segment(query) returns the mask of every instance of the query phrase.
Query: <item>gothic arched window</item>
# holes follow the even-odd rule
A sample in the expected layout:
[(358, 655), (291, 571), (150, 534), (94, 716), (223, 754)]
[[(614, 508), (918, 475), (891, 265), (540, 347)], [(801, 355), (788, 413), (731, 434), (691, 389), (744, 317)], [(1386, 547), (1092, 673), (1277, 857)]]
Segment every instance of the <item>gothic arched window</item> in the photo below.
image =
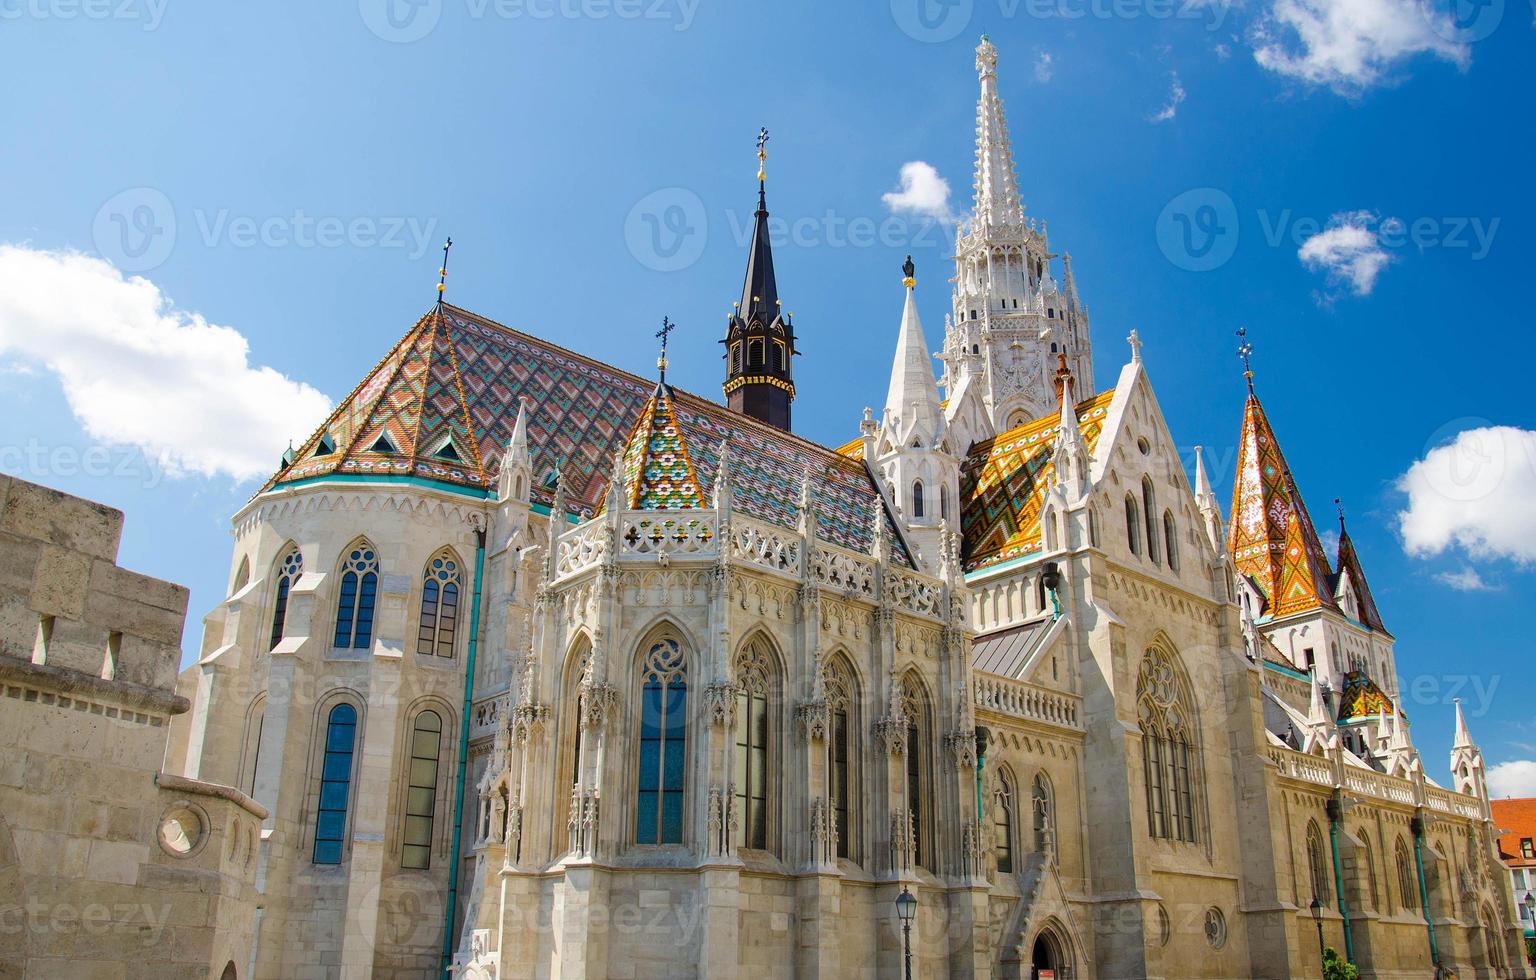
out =
[(857, 700), (855, 683), (850, 670), (840, 661), (834, 661), (827, 673), (826, 695), (830, 716), (828, 751), (828, 768), (833, 826), (836, 836), (836, 855), (845, 859), (852, 855), (852, 819), (856, 795), (853, 789), (856, 757), (853, 745), (853, 736), (856, 729), (853, 711)]
[(275, 648), (285, 634), (286, 613), (291, 588), (302, 574), (303, 568), (302, 556), (297, 547), (292, 547), (284, 556), (279, 566), (277, 580), (269, 649)]
[(1400, 836), (1395, 847), (1395, 860), (1397, 872), (1399, 894), (1402, 906), (1407, 909), (1416, 910), (1419, 906), (1419, 898), (1416, 874), (1413, 861), (1408, 847)]
[(764, 342), (760, 339), (755, 339), (750, 341), (748, 346), (750, 367), (762, 367), (764, 364)]
[(1132, 555), (1140, 556), (1141, 552), (1140, 521), (1139, 507), (1133, 494), (1127, 493), (1124, 504), (1128, 548)]
[(1001, 874), (1012, 874), (1014, 870), (1013, 850), (1016, 800), (1014, 781), (1006, 769), (999, 769), (993, 804), (993, 847), (997, 871)]
[(1145, 790), (1150, 834), (1155, 838), (1192, 842), (1197, 841), (1197, 823), (1195, 816), (1194, 772), (1198, 770), (1198, 737), (1191, 719), (1193, 698), (1186, 675), (1169, 652), (1154, 646), (1147, 651), (1140, 665), (1137, 686), (1139, 724), (1142, 735)]
[(243, 557), (239, 565), (230, 591), (231, 595), (238, 592), (242, 589), (249, 583), (251, 575), (249, 557)]
[(1306, 833), (1307, 860), (1313, 899), (1325, 906), (1331, 906), (1332, 899), (1327, 876), (1327, 862), (1321, 833), (1315, 821), (1309, 821)]
[(914, 519), (924, 517), (925, 510), (924, 491), (924, 487), (921, 480), (917, 480), (912, 484), (911, 499), (911, 514)]
[(1360, 849), (1363, 858), (1359, 861), (1359, 873), (1367, 878), (1368, 884), (1368, 891), (1371, 909), (1380, 910), (1379, 896), (1373, 850), (1370, 843), (1370, 838), (1365, 828), (1361, 826), (1357, 835), (1360, 841)]
[(1179, 571), (1179, 560), (1176, 523), (1171, 511), (1165, 511), (1163, 517), (1163, 526), (1165, 546), (1165, 551), (1168, 567), (1174, 571)]
[(940, 518), (946, 520), (949, 518), (949, 498), (947, 485), (941, 484), (939, 490)]
[(1053, 848), (1055, 822), (1054, 799), (1049, 780), (1043, 771), (1034, 776), (1031, 793), (1031, 805), (1035, 848), (1039, 851), (1045, 851)]
[(331, 707), (326, 724), (321, 770), (321, 776), (312, 862), (318, 864), (341, 864), (345, 838), (357, 723), (357, 710), (352, 704), (344, 702)]
[(371, 544), (364, 540), (358, 542), (346, 553), (341, 566), (340, 586), (333, 646), (338, 649), (365, 649), (371, 645), (379, 566), (376, 553)]
[(430, 867), (430, 857), (435, 817), (438, 777), (443, 727), (442, 718), (435, 710), (424, 710), (417, 715), (411, 736), (406, 807), (401, 859), (401, 868), (426, 869)]
[(650, 646), (641, 664), (641, 698), (636, 830), (636, 841), (640, 844), (679, 843), (683, 842), (687, 719), (686, 659), (678, 640), (669, 637), (660, 639)]
[(429, 560), (423, 576), (423, 587), (418, 634), (417, 654), (453, 657), (454, 653), (462, 583), (461, 565), (452, 551), (444, 550)]
[(914, 677), (909, 676), (903, 679), (900, 695), (900, 710), (907, 722), (906, 769), (906, 787), (907, 803), (912, 824), (913, 864), (932, 870), (927, 861), (930, 851), (926, 841), (926, 826), (925, 789), (929, 782), (929, 735), (931, 728), (926, 697), (921, 686)]
[(1158, 544), (1159, 532), (1157, 526), (1155, 505), (1155, 493), (1150, 477), (1144, 477), (1142, 483), (1143, 511), (1145, 522), (1147, 557), (1154, 563), (1159, 562), (1159, 551)]
[(773, 729), (770, 706), (774, 683), (771, 654), (755, 639), (739, 653), (736, 661), (737, 697), (734, 767), (735, 796), (738, 815), (738, 846), (757, 849), (768, 849), (770, 764)]
[(741, 373), (742, 368), (742, 348), (740, 342), (732, 344), (730, 348), (730, 373), (735, 374)]

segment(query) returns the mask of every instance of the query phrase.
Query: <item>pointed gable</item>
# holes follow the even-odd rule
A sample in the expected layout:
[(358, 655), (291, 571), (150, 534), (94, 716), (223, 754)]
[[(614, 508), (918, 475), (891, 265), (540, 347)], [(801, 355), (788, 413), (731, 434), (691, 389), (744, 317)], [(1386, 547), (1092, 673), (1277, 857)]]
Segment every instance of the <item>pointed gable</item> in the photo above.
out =
[(684, 439), (677, 424), (669, 390), (660, 384), (642, 412), (626, 447), (624, 459), (625, 499), (630, 509), (649, 510), (700, 509), (706, 507), (705, 497), (695, 476)]
[(1357, 619), (1372, 630), (1390, 634), (1385, 628), (1361, 566), (1354, 546), (1348, 532), (1341, 526), (1337, 560), (1338, 579), (1347, 581), (1354, 594), (1358, 614)]
[[(964, 537), (964, 571), (979, 571), (1041, 550), (1040, 517), (1054, 470), (1053, 449), (1061, 425), (1060, 414), (1054, 413), (975, 444), (961, 469), (962, 528)], [(1075, 410), (1081, 439), (1088, 455), (1094, 453), (1116, 391), (1112, 389), (1077, 404)]]
[(1376, 717), (1395, 711), (1393, 700), (1363, 671), (1349, 671), (1345, 676), (1344, 688), (1339, 697), (1338, 721), (1342, 723)]
[(1246, 403), (1239, 449), (1228, 545), (1237, 572), (1248, 577), (1266, 597), (1269, 615), (1278, 617), (1335, 604), (1328, 584), (1331, 573), (1309, 514), (1257, 396), (1250, 393)]

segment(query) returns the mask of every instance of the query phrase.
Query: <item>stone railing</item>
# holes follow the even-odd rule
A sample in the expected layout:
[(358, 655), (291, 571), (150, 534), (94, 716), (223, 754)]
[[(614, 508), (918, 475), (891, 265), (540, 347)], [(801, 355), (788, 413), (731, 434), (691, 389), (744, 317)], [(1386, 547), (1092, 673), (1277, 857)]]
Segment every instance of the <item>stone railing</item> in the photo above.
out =
[(974, 704), (977, 709), (1077, 730), (1082, 730), (1080, 697), (1047, 690), (1025, 682), (990, 676), (977, 676), (974, 680)]
[(1413, 784), (1407, 780), (1372, 771), (1358, 769), (1353, 767), (1347, 767), (1345, 773), (1345, 788), (1356, 795), (1395, 802), (1413, 806), (1415, 801)]
[(1425, 787), (1425, 802), (1427, 807), (1441, 812), (1467, 818), (1477, 819), (1482, 816), (1480, 809), (1471, 798), (1442, 789)]
[(943, 618), (943, 588), (939, 581), (903, 569), (889, 568), (883, 580), (886, 596), (898, 610), (925, 617)]
[(815, 581), (846, 596), (874, 599), (877, 593), (877, 565), (871, 557), (854, 552), (819, 543), (811, 564), (811, 574)]
[(1272, 746), (1269, 751), (1269, 757), (1276, 765), (1282, 775), (1331, 788), (1334, 786), (1332, 763), (1326, 758)]
[(730, 558), (745, 562), (798, 579), (802, 570), (802, 538), (797, 532), (740, 516), (733, 516), (730, 523)]
[(610, 528), (607, 522), (601, 519), (594, 519), (569, 529), (562, 534), (556, 546), (555, 575), (557, 579), (576, 574), (601, 564), (608, 557)]
[(711, 558), (718, 554), (718, 532), (715, 512), (707, 510), (680, 510), (671, 511), (626, 512), (621, 519), (619, 541), (620, 558), (646, 557), (654, 559), (681, 558)]

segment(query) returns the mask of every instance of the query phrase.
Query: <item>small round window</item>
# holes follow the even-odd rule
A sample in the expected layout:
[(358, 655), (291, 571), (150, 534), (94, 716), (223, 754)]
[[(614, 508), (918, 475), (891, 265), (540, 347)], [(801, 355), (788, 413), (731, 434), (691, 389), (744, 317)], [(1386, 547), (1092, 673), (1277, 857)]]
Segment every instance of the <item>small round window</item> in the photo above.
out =
[(1227, 927), (1223, 913), (1218, 908), (1212, 907), (1206, 911), (1204, 927), (1206, 938), (1210, 946), (1215, 949), (1223, 948), (1227, 939)]
[(162, 817), (158, 830), (158, 840), (163, 850), (175, 857), (189, 857), (197, 851), (205, 841), (207, 826), (206, 820), (199, 810), (187, 804), (180, 804), (173, 807)]
[(1137, 439), (1137, 446), (1142, 455), (1149, 455), (1151, 446), (1148, 440), (1144, 436)]

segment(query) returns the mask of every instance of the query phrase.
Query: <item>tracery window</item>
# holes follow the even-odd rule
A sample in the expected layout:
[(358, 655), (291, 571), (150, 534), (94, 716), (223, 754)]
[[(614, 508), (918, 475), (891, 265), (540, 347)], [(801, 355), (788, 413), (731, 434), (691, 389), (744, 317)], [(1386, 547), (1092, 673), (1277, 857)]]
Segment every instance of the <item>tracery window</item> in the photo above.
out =
[(1416, 910), (1419, 906), (1419, 898), (1416, 873), (1412, 857), (1404, 841), (1400, 836), (1395, 847), (1395, 861), (1397, 869), (1398, 889), (1402, 905), (1405, 909)]
[(1360, 841), (1360, 848), (1363, 858), (1360, 862), (1360, 872), (1368, 879), (1368, 891), (1371, 909), (1380, 910), (1379, 895), (1373, 851), (1368, 833), (1362, 826), (1357, 835)]
[(826, 678), (826, 694), (830, 717), (829, 743), (827, 747), (831, 806), (836, 836), (836, 855), (841, 858), (849, 858), (852, 853), (852, 833), (854, 762), (856, 758), (852, 743), (854, 726), (853, 706), (856, 702), (856, 689), (850, 671), (842, 662), (834, 662)]
[(340, 585), (333, 645), (337, 649), (365, 649), (371, 645), (379, 565), (373, 545), (361, 540), (345, 555), (341, 567)]
[(303, 572), (302, 556), (297, 547), (293, 547), (285, 555), (279, 566), (269, 648), (275, 648), (285, 634), (286, 612), (291, 589)]
[(908, 724), (906, 754), (906, 780), (907, 800), (912, 822), (913, 844), (913, 863), (929, 870), (926, 826), (925, 789), (929, 779), (929, 741), (930, 723), (926, 698), (920, 685), (911, 675), (903, 679), (900, 692), (900, 709)]
[(357, 721), (357, 710), (352, 704), (344, 702), (335, 705), (329, 713), (326, 727), (321, 769), (321, 777), (312, 860), (316, 864), (341, 864), (345, 839)]
[(411, 736), (407, 795), (401, 861), (402, 868), (425, 869), (430, 868), (430, 856), (434, 825), (443, 724), (441, 716), (434, 710), (424, 710), (417, 715)]
[(687, 661), (680, 644), (674, 638), (662, 638), (651, 645), (641, 664), (641, 698), (636, 830), (636, 842), (642, 844), (682, 843), (686, 777), (687, 691)]
[(1141, 552), (1141, 540), (1139, 507), (1133, 494), (1127, 493), (1124, 501), (1127, 544), (1132, 555), (1140, 556)]
[(418, 633), (417, 654), (454, 657), (462, 582), (462, 571), (458, 560), (453, 552), (444, 550), (430, 560), (424, 572), (422, 597)]
[(734, 779), (738, 821), (738, 846), (765, 850), (768, 846), (770, 741), (773, 727), (770, 712), (770, 696), (774, 687), (770, 656), (759, 641), (752, 641), (738, 655), (736, 665), (737, 695)]
[(1006, 769), (999, 769), (993, 807), (993, 847), (997, 870), (1000, 874), (1012, 874), (1014, 870), (1013, 848), (1014, 834), (1015, 791), (1012, 778)]
[(1193, 770), (1198, 769), (1198, 738), (1191, 720), (1193, 697), (1186, 677), (1169, 652), (1154, 646), (1147, 651), (1140, 665), (1137, 687), (1139, 724), (1142, 733), (1144, 774), (1150, 835), (1155, 838), (1192, 842), (1197, 840)]
[(924, 517), (925, 508), (924, 493), (924, 487), (922, 481), (918, 480), (913, 482), (911, 494), (911, 500), (912, 516), (914, 519)]
[(1052, 846), (1055, 824), (1054, 799), (1049, 780), (1043, 771), (1034, 776), (1031, 795), (1034, 842), (1036, 850), (1044, 851)]
[(1324, 906), (1331, 906), (1332, 898), (1327, 875), (1327, 862), (1321, 833), (1315, 821), (1309, 821), (1306, 833), (1306, 843), (1308, 867), (1313, 898)]

